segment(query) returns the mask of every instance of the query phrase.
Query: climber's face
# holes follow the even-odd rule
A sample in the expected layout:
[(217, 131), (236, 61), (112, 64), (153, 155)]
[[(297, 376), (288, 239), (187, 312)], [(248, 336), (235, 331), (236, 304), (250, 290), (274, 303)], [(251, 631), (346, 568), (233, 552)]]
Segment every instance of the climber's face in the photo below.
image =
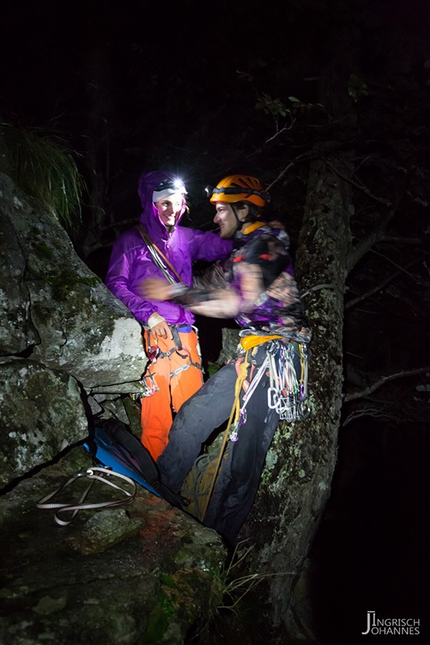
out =
[(224, 239), (229, 239), (233, 237), (236, 231), (241, 229), (244, 221), (248, 214), (248, 206), (245, 205), (239, 208), (235, 205), (237, 217), (231, 205), (225, 202), (218, 202), (216, 205), (216, 212), (213, 222), (219, 226), (220, 232), (220, 237)]
[(176, 193), (171, 195), (170, 195), (155, 203), (155, 205), (159, 217), (166, 227), (174, 226), (182, 210), (184, 201), (182, 193)]

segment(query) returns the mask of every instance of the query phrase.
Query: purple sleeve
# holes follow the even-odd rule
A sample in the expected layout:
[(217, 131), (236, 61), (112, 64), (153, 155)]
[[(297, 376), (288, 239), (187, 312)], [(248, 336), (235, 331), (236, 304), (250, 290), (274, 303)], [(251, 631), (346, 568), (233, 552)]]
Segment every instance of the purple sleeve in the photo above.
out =
[(219, 260), (223, 260), (229, 256), (233, 248), (233, 244), (232, 240), (227, 240), (221, 239), (219, 235), (211, 232), (205, 232), (194, 229), (187, 229), (183, 227), (183, 231), (190, 231), (187, 234), (191, 258), (193, 262), (197, 260), (204, 260), (209, 262), (213, 262)]
[(193, 324), (194, 316), (178, 304), (171, 302), (156, 302), (145, 299), (138, 295), (137, 289), (141, 281), (151, 277), (163, 278), (163, 273), (155, 266), (146, 246), (142, 241), (140, 235), (137, 231), (131, 230), (120, 236), (113, 246), (105, 283), (112, 293), (128, 307), (139, 322), (146, 324), (152, 313), (159, 313), (170, 324)]
[(114, 244), (112, 250), (108, 269), (105, 280), (105, 284), (115, 296), (127, 306), (139, 321), (146, 322), (153, 312), (157, 311), (155, 304), (150, 301), (143, 299), (132, 290), (132, 285), (135, 280), (137, 260), (139, 250), (139, 246), (133, 236), (129, 235), (128, 232), (119, 238)]

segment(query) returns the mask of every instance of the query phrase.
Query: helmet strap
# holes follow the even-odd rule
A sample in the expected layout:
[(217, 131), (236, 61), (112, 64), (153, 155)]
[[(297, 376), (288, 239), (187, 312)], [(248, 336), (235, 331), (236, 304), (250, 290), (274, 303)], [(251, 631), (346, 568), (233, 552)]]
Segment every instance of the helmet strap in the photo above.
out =
[(240, 220), (238, 216), (237, 211), (235, 207), (235, 203), (230, 203), (230, 207), (231, 206), (236, 219), (237, 225), (237, 229), (235, 230), (239, 230), (246, 224), (252, 223), (256, 220), (255, 219), (252, 215), (250, 215), (248, 210), (248, 214), (244, 220)]
[(242, 227), (245, 222), (240, 220), (238, 216), (236, 208), (234, 203), (230, 203), (230, 205), (232, 209), (235, 216), (237, 225), (236, 227), (236, 231), (239, 231)]

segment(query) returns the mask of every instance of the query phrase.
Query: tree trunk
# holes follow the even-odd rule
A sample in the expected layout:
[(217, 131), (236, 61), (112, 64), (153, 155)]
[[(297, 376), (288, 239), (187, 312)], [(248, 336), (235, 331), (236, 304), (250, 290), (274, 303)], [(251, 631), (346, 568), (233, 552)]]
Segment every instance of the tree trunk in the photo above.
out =
[[(244, 528), (243, 537), (252, 536), (257, 550), (251, 566), (254, 572), (269, 574), (268, 583), (275, 624), (283, 623), (291, 628), (293, 609), (289, 610), (291, 589), (294, 581), (308, 552), (330, 492), (331, 482), (336, 461), (337, 438), (342, 400), (343, 369), (342, 364), (342, 332), (346, 258), (350, 240), (349, 217), (351, 206), (349, 185), (343, 180), (321, 159), (311, 166), (308, 191), (296, 265), (297, 274), (302, 293), (309, 292), (305, 299), (306, 307), (313, 334), (309, 381), (311, 414), (307, 420), (291, 425), (281, 422), (267, 457), (257, 500)], [(330, 166), (341, 167), (345, 175), (345, 161), (330, 159)]]
[[(267, 575), (265, 579), (273, 624), (287, 634), (288, 642), (317, 643), (313, 630), (310, 577), (305, 560), (308, 554), (329, 496), (337, 455), (337, 439), (342, 403), (343, 365), (343, 319), (347, 256), (350, 245), (350, 216), (353, 211), (351, 186), (349, 182), (353, 152), (338, 140), (326, 143), (320, 151), (320, 156), (310, 167), (307, 193), (296, 261), (296, 274), (313, 334), (309, 378), (311, 416), (304, 421), (289, 425), (282, 420), (268, 454), (257, 499), (243, 530), (243, 537), (251, 537), (255, 547), (252, 563), (247, 566), (254, 572)], [(354, 114), (347, 90), (351, 66), (352, 47), (348, 41), (337, 49), (346, 55), (336, 57), (336, 62), (322, 77), (322, 100), (330, 112), (334, 133), (338, 121), (344, 131), (354, 127)]]

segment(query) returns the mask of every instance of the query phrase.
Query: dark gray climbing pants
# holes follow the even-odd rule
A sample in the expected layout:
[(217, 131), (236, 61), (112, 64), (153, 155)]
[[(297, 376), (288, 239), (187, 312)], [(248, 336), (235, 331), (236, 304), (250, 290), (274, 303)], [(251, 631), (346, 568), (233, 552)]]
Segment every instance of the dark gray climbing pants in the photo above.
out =
[[(269, 409), (267, 394), (269, 386), (269, 377), (264, 374), (246, 406), (246, 423), (239, 428), (237, 442), (230, 442), (227, 458), (223, 461), (211, 499), (203, 523), (219, 532), (228, 542), (233, 543), (252, 506), (258, 487), (267, 452), (278, 424), (279, 417), (275, 410)], [(176, 416), (170, 432), (168, 445), (157, 462), (162, 482), (175, 492), (179, 493), (185, 478), (210, 435), (228, 419), (234, 402), (235, 388), (237, 373), (234, 363), (226, 365), (207, 381), (198, 392), (183, 404)], [(254, 357), (255, 371), (263, 363), (266, 355), (264, 344), (258, 348)]]

